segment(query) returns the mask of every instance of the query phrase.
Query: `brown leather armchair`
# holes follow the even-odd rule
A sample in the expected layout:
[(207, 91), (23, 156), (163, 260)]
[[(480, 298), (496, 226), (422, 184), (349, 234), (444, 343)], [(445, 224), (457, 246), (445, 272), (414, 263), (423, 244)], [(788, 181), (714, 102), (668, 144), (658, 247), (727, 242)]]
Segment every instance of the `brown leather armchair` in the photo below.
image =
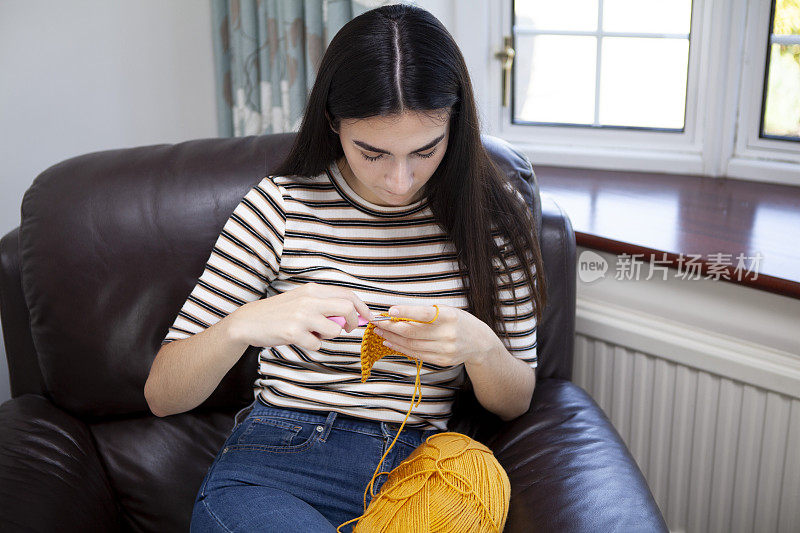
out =
[[(212, 138), (91, 153), (68, 159), (39, 174), (23, 197), (20, 225), (0, 239), (0, 309), (13, 398), (0, 406), (0, 528), (4, 531), (188, 531), (193, 501), (205, 473), (234, 424), (234, 413), (251, 402), (258, 349), (251, 345), (204, 404), (189, 412), (162, 418), (151, 415), (142, 391), (160, 341), (200, 274), (221, 227), (241, 198), (287, 154), (294, 133), (232, 138)], [(510, 476), (512, 493), (506, 531), (591, 532), (668, 530), (640, 470), (608, 418), (587, 393), (571, 382), (575, 309), (575, 239), (569, 219), (552, 199), (542, 198), (529, 161), (501, 139), (484, 135), (484, 145), (527, 198), (540, 231), (549, 302), (538, 330), (537, 383), (530, 410), (485, 438)], [(470, 432), (468, 421), (455, 427)]]

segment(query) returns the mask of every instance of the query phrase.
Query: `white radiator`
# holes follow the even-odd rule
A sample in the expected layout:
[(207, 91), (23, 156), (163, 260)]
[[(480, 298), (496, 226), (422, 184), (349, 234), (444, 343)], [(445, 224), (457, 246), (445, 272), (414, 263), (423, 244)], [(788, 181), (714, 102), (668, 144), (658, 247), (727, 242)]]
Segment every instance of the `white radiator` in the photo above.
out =
[(711, 532), (800, 532), (800, 358), (793, 354), (754, 344), (586, 298), (578, 298), (573, 381), (589, 392), (609, 417), (637, 461), (672, 532), (700, 533)]

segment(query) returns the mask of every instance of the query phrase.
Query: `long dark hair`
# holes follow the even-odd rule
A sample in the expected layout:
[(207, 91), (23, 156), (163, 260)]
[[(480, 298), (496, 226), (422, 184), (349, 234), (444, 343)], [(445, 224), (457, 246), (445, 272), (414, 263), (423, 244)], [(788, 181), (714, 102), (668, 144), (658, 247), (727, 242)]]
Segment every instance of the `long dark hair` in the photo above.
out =
[[(408, 111), (428, 112), (445, 108), (450, 110), (450, 127), (448, 144), (444, 157), (424, 188), (433, 215), (452, 240), (455, 247), (467, 298), (469, 312), (490, 326), (508, 348), (508, 333), (501, 313), (499, 291), (511, 285), (515, 306), (520, 302), (511, 275), (522, 268), (538, 325), (541, 321), (546, 292), (540, 247), (530, 209), (502, 171), (493, 162), (482, 143), (474, 96), (465, 61), (453, 37), (435, 16), (421, 8), (405, 4), (394, 4), (373, 9), (354, 18), (342, 27), (329, 44), (321, 61), (298, 134), (288, 155), (272, 175), (318, 177), (334, 161), (344, 155), (340, 140), (332, 128), (339, 129), (340, 120), (395, 115)], [(456, 394), (448, 429), (466, 434), (477, 440), (487, 441), (502, 424), (502, 420), (478, 403), (469, 375)], [(500, 235), (510, 250), (502, 251), (493, 236)], [(513, 255), (519, 262), (511, 268), (506, 260)], [(506, 281), (501, 285), (496, 281), (501, 271)], [(495, 257), (502, 266), (502, 271), (492, 263)]]

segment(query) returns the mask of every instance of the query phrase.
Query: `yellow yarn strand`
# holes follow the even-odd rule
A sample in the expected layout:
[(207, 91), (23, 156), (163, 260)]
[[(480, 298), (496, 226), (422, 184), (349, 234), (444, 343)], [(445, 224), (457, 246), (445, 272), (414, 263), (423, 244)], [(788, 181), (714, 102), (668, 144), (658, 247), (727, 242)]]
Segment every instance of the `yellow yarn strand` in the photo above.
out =
[[(365, 332), (361, 347), (362, 382), (366, 381), (374, 364), (385, 355), (394, 354), (402, 355), (415, 361), (417, 371), (411, 405), (393, 441), (379, 461), (371, 480), (365, 489), (363, 502), (364, 512), (361, 516), (347, 521), (337, 527), (337, 532), (348, 523), (358, 521), (353, 530), (373, 532), (395, 531), (402, 533), (409, 531), (452, 531), (501, 532), (505, 525), (510, 497), (510, 484), (506, 473), (496, 460), (489, 448), (465, 435), (454, 432), (445, 432), (432, 435), (393, 470), (379, 472), (381, 465), (397, 440), (412, 411), (421, 401), (421, 360), (391, 349), (382, 344), (384, 339), (374, 333), (375, 323), (369, 323)], [(480, 494), (468, 476), (448, 467), (445, 463), (464, 470), (480, 481), (479, 487), (485, 494)], [(377, 498), (374, 489), (375, 480), (385, 473), (389, 476)], [(392, 321), (410, 321), (431, 324), (439, 317), (439, 307), (435, 305), (437, 315), (429, 322), (391, 316)], [(465, 501), (470, 501), (478, 507), (478, 517), (465, 512)], [(419, 482), (416, 489), (398, 496), (392, 494), (407, 488), (413, 481)], [(422, 496), (423, 502), (415, 507), (412, 498), (425, 488), (429, 490)], [(506, 504), (493, 509), (486, 501)], [(448, 487), (463, 498), (458, 498), (446, 493)], [(440, 512), (435, 516), (428, 516), (432, 506)], [(366, 502), (367, 491), (373, 498), (368, 509)], [(406, 511), (401, 516), (404, 520), (396, 520), (400, 510)], [(384, 312), (379, 316), (390, 316)]]
[[(362, 339), (362, 382), (366, 381), (372, 366), (377, 359), (373, 359), (377, 351), (378, 359), (388, 354), (379, 348), (385, 348), (390, 353), (400, 354), (416, 362), (416, 372), (415, 387), (410, 406), (404, 420), (393, 441), (382, 457), (379, 461), (371, 481), (365, 490), (364, 497), (364, 510), (367, 511), (366, 498), (367, 490), (374, 498), (374, 484), (377, 478), (381, 475), (390, 473), (385, 471), (378, 473), (381, 464), (390, 451), (400, 434), (413, 408), (419, 405), (421, 401), (421, 369), (422, 361), (418, 359), (386, 347), (382, 343), (385, 339), (374, 333), (375, 323), (370, 323), (364, 336), (367, 341), (367, 348), (366, 352), (370, 361), (366, 376), (363, 375), (364, 369), (364, 342)], [(421, 321), (412, 319), (396, 317), (392, 317), (391, 322), (404, 321), (410, 321), (431, 324), (437, 320), (439, 313), (438, 305), (433, 304), (436, 309), (436, 313), (434, 317), (431, 321)], [(389, 316), (382, 313), (381, 316)], [(418, 393), (418, 399), (415, 401)]]

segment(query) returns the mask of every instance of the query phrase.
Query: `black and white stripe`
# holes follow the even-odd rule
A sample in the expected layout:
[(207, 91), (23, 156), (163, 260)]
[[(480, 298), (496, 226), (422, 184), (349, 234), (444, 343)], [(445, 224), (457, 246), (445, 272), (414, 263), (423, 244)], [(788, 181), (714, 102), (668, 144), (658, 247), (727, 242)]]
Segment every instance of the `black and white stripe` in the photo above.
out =
[[(381, 206), (363, 200), (347, 183), (333, 163), (328, 171), (306, 184), (289, 177), (267, 176), (247, 193), (226, 222), (212, 250), (200, 278), (183, 305), (163, 342), (183, 339), (212, 325), (245, 303), (280, 294), (312, 281), (351, 289), (375, 312), (387, 311), (391, 305), (445, 305), (464, 309), (468, 308), (457, 266), (454, 247), (433, 217), (425, 198), (408, 206)], [(319, 351), (306, 351), (294, 345), (270, 347), (262, 349), (253, 390), (265, 403), (281, 407), (334, 411), (374, 420), (401, 423), (410, 406), (416, 375), (416, 363), (402, 356), (389, 356), (377, 361), (366, 384), (360, 382), (360, 347), (364, 326), (323, 341)], [(407, 427), (446, 429), (454, 393), (465, 378), (464, 366), (446, 367), (424, 363), (421, 372), (422, 400), (409, 416)], [(500, 298), (509, 335), (509, 351), (535, 369), (537, 365), (536, 321), (521, 267), (511, 273), (522, 306), (516, 311), (506, 277), (501, 280)], [(516, 257), (508, 257), (509, 264), (517, 267)]]

